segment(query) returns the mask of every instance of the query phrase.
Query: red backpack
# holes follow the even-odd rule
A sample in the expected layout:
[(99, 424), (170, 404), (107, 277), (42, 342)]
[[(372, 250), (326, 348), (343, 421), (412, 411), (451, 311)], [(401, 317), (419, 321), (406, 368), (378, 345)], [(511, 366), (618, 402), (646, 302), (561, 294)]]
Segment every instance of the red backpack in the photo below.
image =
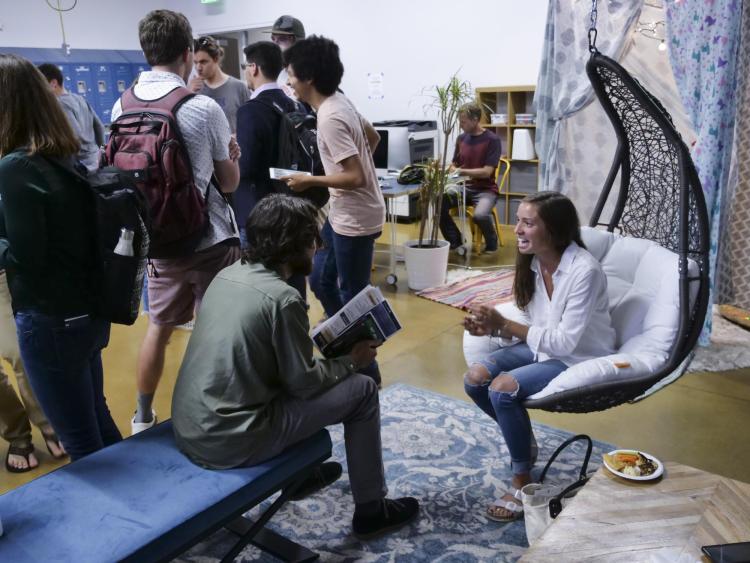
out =
[(176, 113), (180, 106), (194, 95), (186, 87), (177, 87), (157, 100), (142, 100), (136, 97), (132, 88), (125, 91), (121, 98), (122, 113), (111, 125), (111, 133), (104, 152), (105, 164), (116, 168), (132, 177), (138, 189), (146, 199), (151, 221), (149, 258), (170, 258), (188, 255), (193, 251), (205, 233), (209, 223), (207, 206), (208, 186), (204, 195), (196, 187), (188, 152), (176, 121)]

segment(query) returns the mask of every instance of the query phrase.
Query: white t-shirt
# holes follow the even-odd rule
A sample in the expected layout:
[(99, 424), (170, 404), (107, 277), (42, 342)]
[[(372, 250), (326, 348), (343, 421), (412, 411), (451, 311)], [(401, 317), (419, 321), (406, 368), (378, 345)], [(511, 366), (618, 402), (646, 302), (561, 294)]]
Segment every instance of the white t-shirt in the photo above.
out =
[(526, 311), (531, 323), (526, 342), (539, 361), (557, 359), (570, 366), (592, 358), (605, 356), (615, 352), (615, 333), (609, 313), (609, 302), (606, 277), (599, 262), (587, 251), (573, 242), (564, 251), (557, 269), (552, 276), (554, 287), (551, 300), (548, 296), (536, 256), (532, 261), (531, 268), (535, 273), (535, 291)]
[(382, 231), (385, 218), (385, 208), (384, 199), (378, 182), (370, 148), (364, 129), (362, 119), (351, 103), (344, 95), (337, 92), (325, 100), (318, 109), (317, 120), (317, 140), (326, 176), (344, 171), (340, 162), (347, 158), (355, 155), (359, 156), (365, 176), (365, 185), (351, 189), (338, 189), (330, 188), (330, 207), (329, 220), (334, 231), (338, 234), (349, 236), (363, 236), (375, 234)]
[[(228, 145), (231, 134), (227, 118), (219, 105), (209, 97), (197, 94), (178, 109), (176, 117), (178, 127), (183, 137), (193, 170), (196, 186), (204, 195), (214, 170), (214, 161), (223, 161), (229, 159)], [(231, 207), (214, 186), (208, 192), (209, 228), (196, 250), (204, 250), (225, 240), (239, 237), (236, 221)], [(185, 82), (178, 75), (167, 72), (145, 71), (140, 74), (134, 90), (136, 96), (145, 100), (153, 100), (162, 97), (178, 86), (185, 86)], [(119, 99), (112, 109), (112, 121), (116, 120), (122, 112)]]

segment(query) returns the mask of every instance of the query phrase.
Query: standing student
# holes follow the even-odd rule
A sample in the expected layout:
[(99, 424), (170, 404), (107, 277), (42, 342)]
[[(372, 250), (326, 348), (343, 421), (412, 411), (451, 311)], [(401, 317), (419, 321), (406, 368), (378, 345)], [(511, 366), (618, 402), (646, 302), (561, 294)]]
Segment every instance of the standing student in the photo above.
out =
[(231, 132), (235, 134), (237, 127), (237, 109), (251, 97), (247, 86), (243, 81), (228, 75), (220, 68), (224, 53), (223, 49), (212, 36), (203, 36), (195, 41), (193, 58), (196, 74), (190, 82), (190, 90), (205, 95), (215, 100), (224, 112), (229, 123)]
[(81, 147), (78, 154), (78, 159), (90, 172), (99, 169), (100, 148), (104, 143), (104, 127), (96, 114), (84, 97), (65, 90), (63, 74), (59, 67), (50, 63), (44, 63), (38, 67), (49, 83), (50, 87), (60, 103), (79, 139)]
[(78, 138), (42, 74), (28, 60), (12, 55), (0, 55), (0, 181), (0, 266), (7, 274), (21, 357), (34, 393), (73, 461), (122, 439), (104, 398), (101, 351), (109, 341), (110, 323), (96, 315), (99, 264), (96, 243), (96, 217), (92, 195), (73, 171), (74, 159), (80, 148)]
[(31, 424), (35, 425), (41, 432), (50, 455), (57, 459), (65, 457), (66, 453), (56, 434), (47, 420), (31, 389), (22, 363), (11, 304), (11, 299), (4, 271), (0, 270), (0, 358), (8, 362), (15, 376), (21, 397), (21, 401), (11, 385), (6, 371), (0, 367), (0, 436), (10, 444), (5, 459), (5, 465), (8, 472), (19, 473), (29, 471), (38, 466), (38, 461), (34, 453), (31, 431)]
[[(369, 284), (375, 241), (381, 233), (385, 218), (385, 206), (371, 154), (379, 141), (379, 136), (370, 123), (358, 113), (351, 102), (338, 90), (344, 70), (339, 55), (339, 48), (332, 40), (322, 37), (312, 36), (294, 44), (284, 53), (290, 85), (300, 100), (308, 103), (317, 111), (318, 145), (325, 172), (325, 176), (313, 176), (297, 174), (282, 178), (292, 190), (299, 192), (318, 186), (329, 187), (330, 197), (329, 220), (333, 250), (327, 258), (329, 269), (337, 271), (339, 284), (324, 284), (325, 300), (332, 311), (325, 311), (331, 315)], [(376, 364), (363, 371), (380, 384), (380, 374)]]
[[(269, 173), (269, 168), (275, 166), (278, 158), (280, 124), (282, 117), (277, 111), (292, 112), (299, 110), (298, 104), (286, 95), (278, 85), (277, 79), (282, 67), (282, 54), (280, 48), (272, 42), (262, 41), (247, 46), (244, 51), (246, 61), (245, 68), (245, 76), (248, 85), (252, 90), (251, 100), (238, 109), (237, 116), (238, 123), (237, 138), (242, 154), (240, 161), (240, 184), (233, 196), (233, 206), (240, 225), (240, 237), (244, 248), (247, 244), (244, 229), (244, 222), (255, 205), (263, 198), (275, 192)], [(306, 285), (305, 276), (296, 274), (289, 278), (288, 283), (297, 289), (306, 301)]]
[[(290, 15), (281, 15), (274, 23), (271, 30), (271, 41), (277, 45), (283, 52), (300, 40), (306, 38), (304, 26), (300, 20)], [(288, 86), (288, 73), (283, 67), (277, 79), (278, 84), (287, 95), (291, 97), (295, 96), (294, 91)]]
[[(152, 407), (153, 399), (163, 370), (167, 343), (175, 327), (189, 322), (199, 306), (204, 293), (215, 274), (239, 258), (239, 237), (233, 213), (223, 194), (234, 192), (239, 180), (239, 148), (231, 136), (227, 119), (218, 104), (207, 96), (197, 95), (184, 102), (176, 112), (176, 122), (189, 156), (196, 188), (203, 194), (207, 194), (208, 228), (194, 251), (187, 256), (153, 259), (148, 284), (149, 310), (149, 325), (139, 353), (137, 380), (138, 393), (136, 412), (130, 426), (133, 434), (153, 426), (157, 419)], [(158, 100), (177, 88), (184, 88), (191, 69), (193, 41), (190, 24), (183, 14), (167, 10), (156, 10), (147, 14), (139, 23), (139, 41), (152, 70), (141, 73), (133, 92), (139, 100)], [(111, 112), (114, 121), (122, 112), (120, 99)], [(207, 190), (213, 173), (218, 183)]]

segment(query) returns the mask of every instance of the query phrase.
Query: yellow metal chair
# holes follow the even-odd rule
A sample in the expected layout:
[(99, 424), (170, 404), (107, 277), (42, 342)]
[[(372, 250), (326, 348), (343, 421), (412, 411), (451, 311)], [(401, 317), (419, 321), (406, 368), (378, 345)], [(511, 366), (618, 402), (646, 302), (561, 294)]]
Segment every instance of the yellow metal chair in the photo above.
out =
[[(473, 206), (467, 206), (466, 211), (466, 215), (470, 225), (472, 237), (472, 251), (476, 254), (480, 253), (482, 249), (482, 242), (483, 236), (480, 228), (473, 220)], [(496, 172), (496, 181), (498, 188), (498, 192), (502, 195), (506, 183), (509, 175), (511, 164), (509, 160), (505, 158), (500, 158)], [(499, 246), (504, 246), (499, 220), (496, 207), (492, 207), (492, 214), (498, 239)]]

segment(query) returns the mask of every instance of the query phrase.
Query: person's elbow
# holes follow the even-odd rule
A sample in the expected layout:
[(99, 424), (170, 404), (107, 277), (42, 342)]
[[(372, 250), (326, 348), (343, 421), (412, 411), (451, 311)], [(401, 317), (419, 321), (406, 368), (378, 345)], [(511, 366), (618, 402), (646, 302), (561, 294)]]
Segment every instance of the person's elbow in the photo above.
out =
[(214, 171), (219, 185), (219, 189), (224, 193), (232, 193), (237, 189), (240, 179), (240, 171), (238, 163), (235, 161), (227, 160), (225, 161), (215, 162)]

